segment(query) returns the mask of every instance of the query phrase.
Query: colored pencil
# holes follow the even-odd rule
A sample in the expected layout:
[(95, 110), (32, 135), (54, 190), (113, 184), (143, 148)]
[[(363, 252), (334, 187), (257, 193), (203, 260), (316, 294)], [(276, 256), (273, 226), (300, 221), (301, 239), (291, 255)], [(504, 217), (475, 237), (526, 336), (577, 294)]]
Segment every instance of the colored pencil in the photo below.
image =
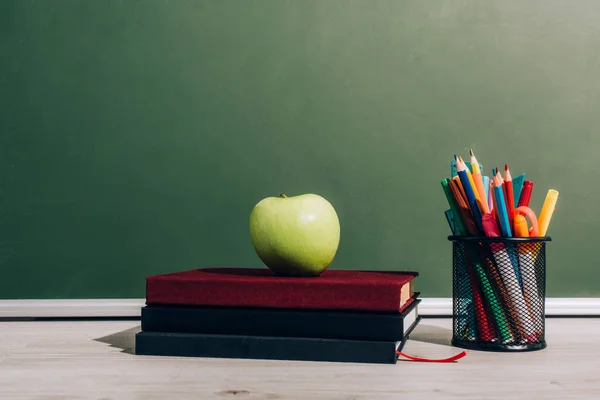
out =
[(498, 172), (494, 178), (494, 191), (496, 203), (495, 204), (500, 222), (500, 226), (503, 236), (511, 237), (511, 229), (507, 211), (505, 203), (504, 192), (502, 186), (501, 180), (502, 178)]
[(495, 172), (496, 170), (495, 176), (498, 176), (499, 178), (500, 185), (502, 185), (504, 182), (504, 180), (502, 176), (499, 171), (498, 167), (496, 167)]
[[(494, 326), (487, 316), (486, 310), (484, 305), (482, 293), (480, 291), (480, 286), (482, 286), (478, 280), (478, 276), (474, 269), (474, 268), (467, 255), (467, 263), (470, 282), (473, 296), (475, 320), (477, 325), (479, 336), (478, 334), (478, 339), (486, 342), (491, 342), (497, 335), (494, 329)], [(491, 301), (486, 298), (486, 304), (493, 304), (493, 298)], [(498, 320), (501, 324), (503, 320), (499, 319)], [(485, 279), (483, 283), (485, 286)]]
[(501, 305), (491, 284), (483, 268), (480, 264), (476, 263), (473, 265), (476, 275), (480, 281), (483, 298), (485, 299), (498, 328), (500, 339), (503, 341), (509, 341), (514, 339), (509, 328), (508, 322), (503, 312)]
[[(461, 194), (463, 199), (465, 199), (465, 201), (467, 201), (467, 197), (461, 182), (459, 176), (456, 176), (451, 179), (456, 183), (456, 184)], [(467, 203), (468, 205), (468, 202)]]
[(488, 200), (488, 208), (490, 213), (494, 213), (493, 196), (493, 189), (491, 179), (490, 182), (488, 184), (488, 190), (487, 188), (488, 194), (487, 198)]
[(469, 206), (474, 220), (479, 232), (483, 232), (483, 229), (481, 225), (481, 212), (477, 203), (477, 197), (475, 188), (472, 185), (468, 177), (468, 169), (465, 163), (459, 158), (457, 158), (457, 171), (468, 201)]
[[(454, 234), (460, 231), (455, 221), (463, 222), (463, 234), (471, 237), (490, 236), (498, 237), (497, 241), (468, 241), (463, 243), (464, 261), (455, 265), (464, 268), (458, 272), (470, 280), (458, 295), (466, 301), (460, 310), (460, 326), (454, 327), (468, 340), (506, 344), (516, 341), (522, 344), (537, 342), (543, 334), (543, 294), (538, 292), (537, 260), (542, 247), (505, 240), (512, 237), (545, 236), (557, 202), (558, 191), (550, 190), (547, 195), (538, 220), (529, 206), (534, 182), (526, 180), (524, 173), (513, 178), (509, 165), (505, 164), (504, 174), (497, 168), (493, 168), (491, 176), (482, 176), (482, 166), (471, 148), (469, 164), (456, 154), (451, 164), (451, 177), (442, 181), (451, 209), (444, 211)], [(491, 235), (486, 228), (496, 226)], [(529, 230), (527, 220), (532, 223)]]
[(513, 225), (515, 204), (514, 201), (514, 197), (512, 177), (509, 169), (508, 164), (505, 164), (505, 179), (503, 187), (504, 188), (505, 198), (508, 216), (511, 229), (514, 229)]
[(456, 180), (452, 179), (449, 183), (450, 190), (459, 210), (459, 215), (455, 218), (460, 218), (467, 233), (474, 236), (478, 235), (478, 230), (474, 220), (472, 214), (469, 209), (469, 206), (466, 200), (462, 195), (458, 187), (458, 183)]
[(471, 171), (467, 166), (463, 159), (459, 156), (460, 163), (463, 165), (468, 179), (474, 194), (476, 200), (477, 199), (481, 199), (478, 191), (477, 191), (475, 183)]
[(451, 178), (446, 178), (441, 181), (442, 187), (454, 217), (455, 226), (457, 230), (456, 234), (461, 235), (466, 235), (467, 232), (464, 226), (463, 219), (460, 213), (460, 211), (451, 191), (450, 186)]
[(485, 213), (489, 213), (489, 209), (487, 205), (487, 199), (485, 194), (485, 190), (480, 168), (479, 163), (472, 149), (470, 151), (470, 161), (473, 172), (472, 173), (472, 179), (476, 188), (476, 189), (479, 194), (479, 198), (483, 207), (482, 211), (485, 215)]

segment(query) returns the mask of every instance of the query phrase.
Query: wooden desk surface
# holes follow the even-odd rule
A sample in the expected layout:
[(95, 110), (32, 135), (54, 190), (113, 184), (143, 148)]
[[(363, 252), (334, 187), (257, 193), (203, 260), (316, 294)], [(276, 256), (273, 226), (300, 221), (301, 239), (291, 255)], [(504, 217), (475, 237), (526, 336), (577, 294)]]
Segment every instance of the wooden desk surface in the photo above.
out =
[[(243, 400), (266, 399), (298, 399), (307, 400), (334, 399), (359, 400), (382, 399), (507, 399), (518, 398), (569, 399), (600, 399), (600, 319), (552, 319), (547, 320), (548, 349), (527, 353), (492, 353), (472, 351), (464, 358), (453, 364), (420, 363), (400, 360), (397, 365), (381, 365), (216, 359), (133, 356), (134, 335), (139, 329), (139, 321), (60, 322), (0, 322), (0, 399), (14, 400), (27, 399), (145, 399), (215, 399), (238, 398)], [(460, 350), (449, 346), (450, 336), (450, 319), (423, 319), (404, 349), (407, 354), (436, 358), (454, 355)]]

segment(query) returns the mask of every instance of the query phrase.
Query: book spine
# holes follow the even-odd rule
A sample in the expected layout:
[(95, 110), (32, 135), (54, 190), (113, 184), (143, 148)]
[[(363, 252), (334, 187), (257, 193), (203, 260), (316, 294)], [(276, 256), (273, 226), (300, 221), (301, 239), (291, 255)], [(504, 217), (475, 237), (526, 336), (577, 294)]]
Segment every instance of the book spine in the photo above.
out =
[(217, 306), (317, 309), (344, 309), (353, 310), (399, 312), (400, 306), (400, 299), (401, 285), (393, 284), (374, 284), (370, 283), (341, 285), (334, 287), (330, 285), (321, 285), (317, 283), (309, 285), (256, 283), (251, 285), (239, 282), (197, 282), (160, 280), (159, 278), (148, 278), (146, 286), (146, 304), (157, 304)]

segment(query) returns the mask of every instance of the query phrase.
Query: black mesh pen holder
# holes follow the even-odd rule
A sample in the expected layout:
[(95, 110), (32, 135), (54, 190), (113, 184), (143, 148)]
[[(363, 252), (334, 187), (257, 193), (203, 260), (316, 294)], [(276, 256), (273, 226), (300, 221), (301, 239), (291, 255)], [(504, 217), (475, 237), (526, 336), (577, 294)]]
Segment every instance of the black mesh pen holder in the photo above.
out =
[(452, 344), (458, 347), (476, 350), (499, 351), (525, 351), (540, 350), (546, 348), (545, 333), (546, 248), (546, 243), (552, 241), (550, 237), (515, 238), (493, 237), (473, 237), (449, 236), (453, 249), (453, 331)]

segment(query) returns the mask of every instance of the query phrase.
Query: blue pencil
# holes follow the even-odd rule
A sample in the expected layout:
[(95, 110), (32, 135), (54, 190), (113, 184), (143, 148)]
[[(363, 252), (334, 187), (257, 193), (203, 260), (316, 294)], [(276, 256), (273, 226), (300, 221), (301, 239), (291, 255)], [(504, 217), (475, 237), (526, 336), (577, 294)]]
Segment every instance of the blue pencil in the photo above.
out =
[(498, 215), (500, 222), (500, 228), (504, 236), (508, 237), (512, 236), (511, 232), (509, 219), (504, 197), (504, 194), (501, 186), (494, 185), (494, 193), (496, 200), (497, 209)]

